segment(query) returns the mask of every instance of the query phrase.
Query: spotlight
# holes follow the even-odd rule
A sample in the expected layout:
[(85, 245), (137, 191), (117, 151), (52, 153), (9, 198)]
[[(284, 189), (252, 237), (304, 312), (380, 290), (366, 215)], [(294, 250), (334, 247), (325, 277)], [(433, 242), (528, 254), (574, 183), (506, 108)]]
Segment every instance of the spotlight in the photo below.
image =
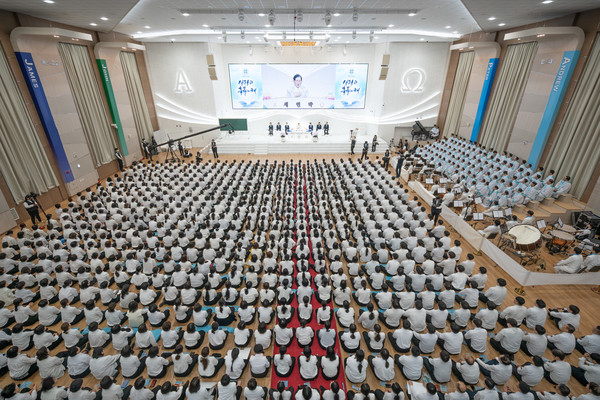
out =
[(274, 10), (270, 10), (268, 18), (269, 22), (270, 25), (273, 26), (275, 22), (275, 15)]
[(222, 37), (224, 42), (226, 43), (227, 41), (227, 34), (225, 30), (223, 30), (222, 33)]
[(332, 16), (330, 11), (326, 11), (324, 19), (325, 21), (326, 26), (330, 26), (331, 24), (331, 22)]
[(357, 33), (357, 32), (355, 29), (352, 33), (352, 39), (356, 39)]
[(359, 16), (358, 11), (358, 9), (356, 8), (354, 8), (352, 19), (355, 22), (357, 22)]
[(312, 40), (313, 40), (314, 34), (313, 36), (313, 31), (310, 31), (309, 34), (309, 39)]
[(372, 42), (373, 42), (374, 36), (374, 32), (375, 31), (371, 30), (369, 36), (369, 41)]
[(266, 33), (263, 37), (264, 41), (268, 43), (268, 36)]
[(245, 39), (245, 31), (242, 30), (241, 33), (241, 39)]
[(303, 22), (303, 12), (302, 10), (298, 10), (296, 13), (296, 18), (299, 23)]
[(243, 10), (239, 10), (238, 14), (238, 18), (240, 22), (243, 22), (245, 18), (245, 15)]
[(284, 32), (282, 32), (283, 38), (285, 41), (287, 38), (287, 34), (284, 30)]

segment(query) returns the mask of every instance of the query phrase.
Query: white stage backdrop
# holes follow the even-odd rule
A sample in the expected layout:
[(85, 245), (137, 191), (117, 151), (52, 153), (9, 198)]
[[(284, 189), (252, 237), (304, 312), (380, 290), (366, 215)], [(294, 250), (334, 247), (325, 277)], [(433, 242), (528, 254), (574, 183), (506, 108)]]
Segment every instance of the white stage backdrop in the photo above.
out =
[[(427, 127), (436, 122), (449, 58), (449, 43), (397, 43), (374, 45), (355, 45), (314, 48), (275, 48), (267, 46), (221, 45), (201, 43), (146, 43), (151, 82), (161, 129), (175, 137), (217, 125), (218, 118), (247, 118), (249, 130), (255, 132), (265, 132), (269, 122), (289, 122), (292, 126), (329, 121), (332, 134), (348, 135), (350, 130), (357, 128), (370, 135), (377, 134), (384, 140), (392, 139), (395, 126), (411, 126), (417, 118)], [(366, 96), (358, 109), (334, 109), (315, 107), (304, 109), (294, 104), (286, 109), (233, 109), (229, 76), (229, 64), (290, 64), (301, 65), (308, 64), (363, 64), (368, 66)], [(206, 54), (214, 54), (218, 81), (209, 80)], [(379, 81), (383, 54), (390, 54), (391, 58), (387, 80)], [(283, 87), (287, 89), (293, 84), (290, 77)]]

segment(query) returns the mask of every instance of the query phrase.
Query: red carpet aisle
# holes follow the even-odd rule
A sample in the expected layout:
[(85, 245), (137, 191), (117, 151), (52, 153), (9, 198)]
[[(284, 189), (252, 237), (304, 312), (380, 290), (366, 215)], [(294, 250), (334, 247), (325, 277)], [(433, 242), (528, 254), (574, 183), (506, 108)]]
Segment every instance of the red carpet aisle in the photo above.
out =
[[(289, 377), (283, 378), (278, 377), (273, 367), (271, 375), (271, 387), (276, 388), (277, 384), (281, 381), (287, 382), (286, 387), (294, 387), (295, 392), (299, 385), (306, 383), (301, 377), (299, 371), (299, 366), (297, 358), (302, 354), (303, 350), (298, 344), (296, 338), (287, 349), (287, 353), (296, 359), (296, 363), (293, 371)], [(317, 331), (324, 326), (317, 323), (315, 314), (313, 310), (313, 317), (311, 321), (307, 326), (312, 327), (315, 332), (315, 337), (311, 349), (313, 355), (320, 356), (324, 356), (327, 352), (321, 348), (316, 337)], [(302, 177), (296, 176), (296, 193), (301, 188), (305, 196), (305, 204), (308, 204), (306, 181), (306, 164), (302, 164)], [(343, 358), (342, 358), (338, 339), (336, 339), (335, 351), (340, 357), (341, 366), (339, 375), (337, 381), (342, 389), (346, 392), (345, 381), (345, 377), (343, 369)], [(318, 389), (322, 386), (328, 389), (332, 381), (324, 379), (320, 371), (317, 378), (308, 382), (312, 388)], [(297, 315), (298, 303), (297, 297), (294, 295), (291, 305), (296, 311), (288, 327), (293, 328), (297, 328), (301, 326)], [(312, 282), (313, 295), (311, 303), (314, 311), (321, 306), (315, 298), (316, 288), (314, 282)], [(310, 251), (309, 263), (313, 265), (314, 261), (312, 254), (312, 245), (309, 239), (308, 244)], [(273, 358), (279, 354), (279, 346), (274, 342), (274, 347)], [(298, 272), (295, 268), (293, 288), (297, 289), (296, 277)], [(332, 322), (332, 328), (336, 330), (337, 337), (337, 327), (334, 315)], [(317, 274), (315, 270), (311, 268), (309, 271), (313, 279)], [(294, 209), (296, 209), (296, 194), (294, 194)], [(334, 307), (331, 301), (328, 305), (333, 311)], [(308, 230), (308, 237), (310, 237), (310, 231)], [(308, 213), (308, 208), (303, 212)], [(298, 261), (294, 258), (294, 262)]]

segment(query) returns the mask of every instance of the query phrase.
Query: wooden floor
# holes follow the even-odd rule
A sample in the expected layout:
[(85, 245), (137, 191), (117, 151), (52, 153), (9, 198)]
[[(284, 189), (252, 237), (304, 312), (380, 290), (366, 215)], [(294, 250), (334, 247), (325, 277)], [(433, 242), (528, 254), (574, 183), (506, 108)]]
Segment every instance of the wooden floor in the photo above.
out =
[[(526, 306), (533, 306), (536, 299), (542, 298), (550, 308), (567, 306), (571, 304), (579, 305), (581, 311), (581, 324), (576, 336), (590, 335), (592, 326), (600, 325), (600, 319), (597, 313), (600, 308), (600, 295), (591, 291), (592, 286), (551, 286), (527, 287), (523, 296), (526, 300)], [(349, 158), (350, 154), (314, 155), (270, 155), (266, 156), (242, 155), (224, 155), (219, 158), (221, 162), (237, 160), (268, 161), (315, 160)], [(515, 296), (516, 282), (486, 256), (475, 256), (476, 267), (485, 266), (488, 270), (488, 287), (500, 277), (505, 278), (508, 283), (508, 296), (501, 308), (511, 305)], [(366, 382), (370, 384), (372, 390), (379, 389), (385, 390), (369, 368)], [(167, 381), (176, 382), (190, 380), (194, 373), (187, 378), (175, 378), (171, 366), (169, 372), (159, 383)], [(569, 384), (573, 394), (581, 394), (586, 392), (585, 388), (572, 378)], [(96, 390), (99, 382), (90, 375), (84, 379), (84, 385)], [(533, 389), (538, 391), (545, 390), (553, 390), (553, 386), (545, 380)], [(244, 388), (251, 377), (248, 367), (238, 384)], [(549, 320), (545, 325), (549, 335), (558, 333), (558, 329)], [(515, 357), (515, 363), (520, 364), (530, 360), (520, 351)], [(60, 385), (69, 386), (71, 378), (66, 374), (56, 382)], [(473, 249), (462, 239), (463, 253), (463, 260)], [(576, 351), (566, 359), (575, 366), (580, 353)], [(396, 368), (396, 379), (404, 388), (406, 383), (399, 370)], [(271, 376), (258, 380), (259, 385), (270, 387)], [(11, 382), (10, 378), (7, 373), (0, 381), (0, 388)], [(491, 359), (499, 355), (488, 345), (487, 357)], [(235, 346), (231, 334), (225, 349), (222, 354)], [(41, 381), (38, 373), (27, 380), (39, 385)], [(456, 379), (453, 374), (452, 381), (447, 385), (449, 391), (454, 391)], [(105, 350), (105, 354), (115, 354), (114, 348), (110, 344)], [(451, 357), (456, 361), (470, 350), (463, 346), (463, 354)], [(513, 376), (507, 384), (513, 387), (518, 383)], [(204, 154), (204, 162), (212, 161), (213, 156)], [(224, 372), (224, 367), (219, 374), (212, 381), (218, 381)], [(362, 348), (368, 356), (369, 352), (362, 340)], [(386, 342), (386, 347), (394, 354), (393, 348)], [(438, 356), (440, 350), (437, 346), (433, 356)], [(35, 348), (27, 352), (31, 356), (35, 355)], [(61, 344), (52, 354), (64, 349)], [(454, 231), (451, 238), (461, 239)], [(551, 359), (550, 350), (543, 357)], [(379, 156), (368, 156), (373, 161), (377, 160)], [(49, 329), (59, 331), (58, 324)], [(360, 159), (360, 155), (353, 155), (352, 160)], [(264, 353), (271, 355), (273, 346)], [(348, 355), (342, 351), (341, 358), (345, 359)], [(555, 260), (548, 258), (547, 262), (551, 265)], [(85, 321), (78, 324), (81, 328), (85, 327)], [(255, 329), (258, 325), (256, 321), (250, 328)], [(353, 385), (347, 380), (347, 390)], [(382, 331), (388, 333), (388, 329), (382, 326)], [(171, 322), (177, 325), (172, 315)], [(480, 380), (479, 386), (483, 386), (483, 380)], [(358, 325), (359, 332), (364, 330)], [(358, 316), (358, 307), (355, 303), (356, 310)], [(119, 375), (118, 382), (123, 379)], [(186, 162), (192, 162), (190, 158)], [(523, 330), (529, 330), (523, 326)], [(250, 345), (254, 345), (253, 340)]]

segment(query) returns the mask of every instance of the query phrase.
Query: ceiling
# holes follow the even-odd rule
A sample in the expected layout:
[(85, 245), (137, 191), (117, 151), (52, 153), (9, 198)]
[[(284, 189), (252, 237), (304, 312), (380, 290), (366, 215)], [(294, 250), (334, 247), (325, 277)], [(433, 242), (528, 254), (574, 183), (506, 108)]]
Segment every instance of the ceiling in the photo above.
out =
[[(542, 0), (100, 0), (0, 0), (0, 9), (26, 14), (56, 22), (98, 31), (123, 33), (145, 42), (180, 41), (197, 41), (223, 43), (273, 44), (282, 39), (313, 40), (328, 44), (379, 43), (402, 41), (453, 41), (463, 35), (483, 30), (491, 32), (543, 21), (577, 12), (600, 8), (600, 0), (555, 0), (545, 5)], [(325, 18), (328, 11), (330, 15), (330, 22)], [(272, 25), (269, 20), (270, 12), (273, 18)]]

